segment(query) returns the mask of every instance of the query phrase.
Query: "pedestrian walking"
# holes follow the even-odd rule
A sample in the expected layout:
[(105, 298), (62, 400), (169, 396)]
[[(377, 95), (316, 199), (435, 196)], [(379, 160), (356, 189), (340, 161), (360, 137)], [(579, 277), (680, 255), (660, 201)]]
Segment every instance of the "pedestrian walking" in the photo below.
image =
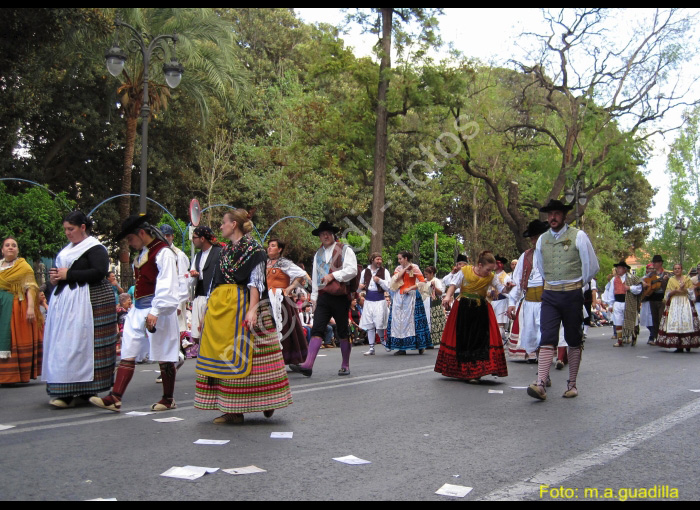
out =
[(388, 335), (387, 349), (398, 351), (393, 355), (405, 355), (407, 350), (417, 350), (418, 354), (422, 354), (427, 346), (432, 345), (423, 298), (418, 288), (418, 282), (425, 282), (425, 278), (417, 265), (412, 262), (413, 256), (411, 252), (403, 250), (397, 255), (398, 263), (391, 280), (391, 289), (395, 292), (389, 316), (387, 331)]
[(269, 302), (260, 298), (266, 293), (266, 251), (250, 236), (253, 226), (249, 213), (243, 209), (235, 209), (224, 214), (221, 227), (222, 235), (230, 241), (221, 251), (204, 320), (201, 342), (196, 368), (195, 409), (216, 410), (225, 414), (213, 420), (217, 424), (238, 424), (244, 422), (244, 413), (261, 412), (268, 418), (277, 410), (293, 403), (278, 336)]
[(56, 257), (56, 267), (50, 270), (50, 283), (54, 286), (45, 327), (44, 346), (43, 376), (51, 405), (58, 408), (70, 408), (80, 404), (88, 404), (90, 398), (101, 392), (109, 391), (113, 382), (118, 334), (117, 321), (117, 304), (114, 298), (113, 283), (108, 280), (109, 257), (107, 250), (91, 233), (92, 221), (79, 211), (73, 211), (64, 218), (63, 225), (64, 232), (69, 242)]
[(391, 278), (389, 272), (383, 265), (383, 257), (377, 252), (370, 255), (369, 266), (361, 273), (358, 289), (366, 291), (365, 302), (359, 324), (360, 328), (366, 331), (370, 349), (362, 354), (366, 356), (375, 355), (376, 335), (379, 335), (380, 342), (383, 342), (388, 323), (389, 310), (385, 298), (385, 292), (389, 292), (389, 287)]
[(121, 410), (123, 396), (134, 374), (137, 358), (148, 352), (149, 359), (159, 361), (163, 389), (161, 400), (151, 406), (151, 410), (162, 411), (176, 408), (174, 389), (176, 373), (175, 363), (179, 360), (180, 344), (176, 311), (180, 302), (180, 291), (176, 256), (161, 232), (148, 222), (148, 216), (132, 215), (123, 222), (121, 231), (114, 241), (126, 238), (129, 246), (138, 252), (133, 264), (135, 280), (134, 305), (128, 313), (125, 322), (122, 339), (121, 358), (112, 390), (107, 397), (90, 397), (90, 402), (99, 407), (116, 412)]
[(694, 292), (694, 287), (689, 277), (683, 274), (683, 270), (681, 264), (674, 264), (673, 269), (673, 275), (668, 281), (664, 297), (665, 306), (660, 324), (658, 335), (655, 342), (656, 347), (675, 348), (678, 353), (683, 352), (684, 348), (689, 353), (691, 348), (700, 347), (700, 323), (697, 312), (693, 304)]
[(576, 384), (581, 358), (583, 341), (582, 334), (583, 312), (583, 286), (591, 280), (600, 269), (595, 253), (588, 237), (582, 230), (567, 225), (565, 221), (566, 213), (572, 209), (574, 205), (565, 205), (560, 200), (552, 200), (539, 211), (548, 214), (549, 230), (541, 235), (536, 245), (533, 259), (535, 266), (544, 277), (544, 286), (540, 319), (541, 337), (538, 359), (538, 374), (536, 382), (530, 385), (527, 391), (529, 396), (542, 400), (546, 399), (545, 387), (549, 381), (549, 374), (555, 349), (559, 341), (559, 329), (563, 325), (569, 369), (569, 378), (564, 397), (571, 398), (579, 395)]
[(326, 327), (333, 318), (336, 326), (337, 338), (341, 349), (342, 361), (338, 376), (345, 376), (350, 374), (349, 364), (352, 345), (349, 338), (348, 315), (350, 303), (350, 291), (348, 284), (356, 277), (358, 272), (356, 256), (350, 246), (337, 242), (336, 235), (341, 229), (324, 220), (312, 231), (312, 235), (320, 237), (321, 245), (314, 258), (311, 301), (315, 303), (314, 320), (308, 354), (306, 361), (300, 365), (290, 365), (291, 369), (308, 377), (311, 376), (316, 357), (323, 341), (322, 337), (326, 332)]
[(477, 257), (475, 266), (465, 265), (453, 280), (443, 298), (444, 307), (448, 306), (457, 287), (461, 287), (460, 298), (454, 302), (444, 330), (434, 370), (445, 376), (466, 380), (475, 383), (488, 374), (503, 377), (508, 375), (503, 345), (498, 325), (492, 308), (486, 299), (489, 287), (493, 285), (500, 293), (505, 287), (493, 273), (497, 263), (491, 251), (483, 251)]
[(2, 243), (2, 260), (0, 260), (0, 384), (6, 386), (28, 382), (39, 377), (42, 373), (43, 317), (39, 309), (38, 288), (33, 269), (19, 254), (19, 248), (16, 238), (8, 237)]

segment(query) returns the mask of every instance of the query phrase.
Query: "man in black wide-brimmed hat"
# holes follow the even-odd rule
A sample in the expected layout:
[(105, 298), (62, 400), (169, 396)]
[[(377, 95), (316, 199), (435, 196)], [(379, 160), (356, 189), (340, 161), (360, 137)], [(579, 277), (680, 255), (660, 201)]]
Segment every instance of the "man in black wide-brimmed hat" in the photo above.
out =
[(163, 398), (150, 407), (155, 411), (163, 411), (176, 408), (173, 394), (179, 350), (179, 332), (175, 313), (179, 304), (179, 285), (176, 256), (159, 229), (149, 224), (146, 216), (133, 215), (123, 222), (121, 233), (117, 236), (116, 241), (126, 238), (131, 248), (139, 252), (134, 262), (135, 287), (134, 296), (134, 306), (130, 309), (125, 322), (122, 342), (121, 359), (110, 395), (103, 398), (95, 396), (90, 398), (90, 402), (99, 407), (117, 412), (121, 409), (123, 395), (134, 373), (136, 357), (145, 351), (149, 352), (150, 359), (159, 361), (163, 386)]
[(512, 279), (515, 286), (508, 295), (509, 301), (508, 316), (515, 321), (511, 329), (511, 335), (508, 345), (508, 354), (510, 360), (527, 360), (536, 363), (537, 356), (536, 352), (541, 339), (540, 326), (541, 300), (543, 288), (543, 278), (533, 263), (533, 257), (536, 244), (540, 236), (547, 231), (549, 227), (548, 223), (538, 220), (532, 220), (522, 236), (529, 239), (532, 247), (521, 254), (518, 260), (512, 275)]
[(533, 264), (544, 277), (540, 322), (541, 336), (538, 364), (538, 377), (536, 382), (528, 387), (528, 396), (542, 400), (546, 399), (545, 387), (549, 380), (549, 373), (555, 349), (559, 341), (559, 328), (563, 325), (565, 340), (568, 346), (569, 378), (564, 398), (572, 398), (578, 395), (576, 381), (581, 359), (582, 344), (583, 304), (583, 286), (589, 282), (599, 270), (599, 266), (596, 255), (588, 237), (582, 230), (568, 226), (565, 221), (566, 215), (573, 207), (558, 200), (551, 201), (539, 211), (547, 214), (550, 229), (539, 237), (533, 257)]
[(320, 238), (321, 246), (315, 255), (313, 264), (311, 301), (315, 303), (314, 318), (306, 361), (302, 365), (289, 364), (291, 370), (310, 377), (317, 354), (323, 342), (323, 338), (331, 318), (335, 320), (337, 333), (342, 355), (342, 363), (337, 375), (344, 376), (350, 374), (349, 364), (351, 349), (351, 343), (349, 337), (349, 320), (350, 296), (347, 289), (347, 283), (357, 275), (357, 259), (351, 247), (337, 242), (336, 235), (341, 229), (324, 220), (311, 233)]

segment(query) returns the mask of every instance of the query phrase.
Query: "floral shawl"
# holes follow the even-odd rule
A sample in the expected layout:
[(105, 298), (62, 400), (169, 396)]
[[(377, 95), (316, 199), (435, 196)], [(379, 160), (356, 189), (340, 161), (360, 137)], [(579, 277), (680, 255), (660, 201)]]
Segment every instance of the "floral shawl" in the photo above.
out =
[(240, 239), (238, 243), (229, 242), (221, 251), (220, 256), (220, 262), (214, 280), (214, 285), (225, 284), (234, 284), (244, 285), (248, 283), (253, 269), (259, 264), (266, 261), (267, 256), (265, 251), (248, 233)]

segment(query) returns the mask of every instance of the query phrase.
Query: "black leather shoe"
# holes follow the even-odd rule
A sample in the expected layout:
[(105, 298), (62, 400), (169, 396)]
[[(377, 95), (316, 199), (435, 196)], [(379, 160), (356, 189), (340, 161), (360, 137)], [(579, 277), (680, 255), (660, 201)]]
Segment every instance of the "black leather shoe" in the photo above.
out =
[(338, 372), (338, 375), (341, 376), (350, 375), (350, 370), (345, 368), (341, 368)]
[(309, 378), (312, 374), (312, 369), (306, 369), (296, 364), (290, 364), (289, 366), (292, 371), (297, 373), (301, 373), (303, 375)]

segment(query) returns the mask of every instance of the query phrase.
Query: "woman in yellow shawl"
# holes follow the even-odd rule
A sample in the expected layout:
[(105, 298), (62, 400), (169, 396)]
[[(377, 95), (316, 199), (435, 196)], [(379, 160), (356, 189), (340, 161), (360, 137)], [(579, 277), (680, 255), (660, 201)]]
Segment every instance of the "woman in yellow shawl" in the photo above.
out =
[(17, 241), (10, 236), (2, 242), (2, 260), (0, 260), (0, 382), (3, 386), (29, 382), (41, 375), (42, 359), (43, 317), (39, 310), (38, 289), (32, 268), (24, 259), (18, 257), (19, 253)]
[(451, 299), (457, 286), (461, 288), (459, 300), (454, 303), (443, 332), (441, 343), (435, 367), (435, 371), (445, 376), (462, 379), (472, 382), (477, 382), (481, 376), (490, 375), (504, 377), (508, 375), (503, 345), (498, 325), (492, 308), (485, 298), (489, 286), (493, 285), (500, 293), (505, 287), (494, 274), (496, 260), (491, 252), (485, 251), (479, 254), (476, 266), (466, 265), (454, 277), (443, 299), (443, 304), (447, 305)]
[(689, 277), (683, 274), (682, 266), (676, 263), (673, 268), (674, 277), (669, 278), (664, 298), (666, 303), (660, 324), (658, 334), (654, 345), (669, 348), (676, 348), (676, 352), (683, 352), (684, 347), (687, 352), (692, 348), (700, 347), (700, 322), (692, 300), (694, 296), (694, 287)]

